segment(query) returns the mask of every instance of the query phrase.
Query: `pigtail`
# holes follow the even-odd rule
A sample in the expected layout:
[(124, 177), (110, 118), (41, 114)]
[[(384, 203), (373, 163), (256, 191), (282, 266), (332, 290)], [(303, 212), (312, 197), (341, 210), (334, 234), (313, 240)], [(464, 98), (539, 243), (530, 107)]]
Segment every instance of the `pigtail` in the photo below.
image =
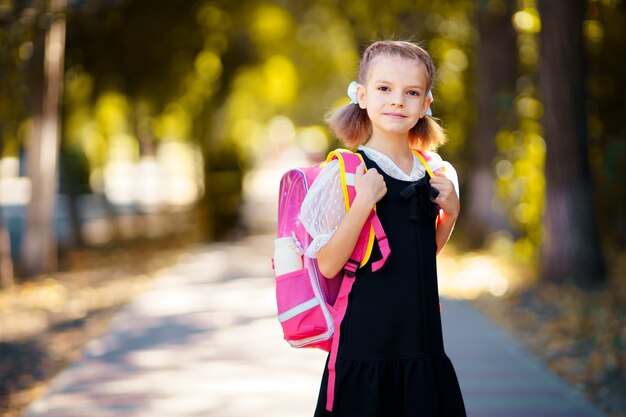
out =
[(444, 128), (439, 124), (438, 119), (425, 115), (416, 124), (409, 132), (409, 144), (411, 148), (419, 150), (430, 150), (435, 151), (436, 149), (444, 144), (447, 138)]
[(350, 103), (328, 113), (326, 120), (333, 133), (349, 148), (353, 148), (360, 144), (364, 143), (369, 137), (371, 133), (371, 123), (365, 109), (361, 109), (358, 105)]

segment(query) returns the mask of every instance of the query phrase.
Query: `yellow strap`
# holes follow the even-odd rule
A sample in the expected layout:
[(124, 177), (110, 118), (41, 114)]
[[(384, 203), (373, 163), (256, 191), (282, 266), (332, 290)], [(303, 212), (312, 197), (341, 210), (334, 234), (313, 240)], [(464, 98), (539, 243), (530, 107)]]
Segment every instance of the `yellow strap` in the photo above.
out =
[[(330, 152), (327, 157), (325, 164), (336, 158), (339, 162), (340, 166), (340, 176), (346, 212), (350, 210), (350, 204), (346, 179), (346, 175), (345, 162), (343, 157), (343, 153), (349, 153), (357, 155), (362, 163), (364, 161), (361, 155), (346, 149), (339, 148)], [(370, 225), (370, 234), (365, 255), (361, 262), (360, 267), (364, 266), (370, 258), (375, 238), (375, 233), (373, 227)], [(376, 211), (376, 207), (374, 204), (373, 210)]]
[(431, 169), (424, 158), (419, 151), (413, 149), (414, 154), (417, 156), (420, 161), (424, 166), (431, 178), (434, 178), (435, 176), (434, 172)]
[(343, 193), (346, 212), (350, 209), (350, 205), (347, 186), (345, 174), (346, 174), (345, 163), (342, 153), (351, 152), (351, 151), (344, 149), (339, 148), (334, 150), (329, 153), (326, 159), (326, 163), (327, 163), (336, 158), (340, 165), (340, 179)]

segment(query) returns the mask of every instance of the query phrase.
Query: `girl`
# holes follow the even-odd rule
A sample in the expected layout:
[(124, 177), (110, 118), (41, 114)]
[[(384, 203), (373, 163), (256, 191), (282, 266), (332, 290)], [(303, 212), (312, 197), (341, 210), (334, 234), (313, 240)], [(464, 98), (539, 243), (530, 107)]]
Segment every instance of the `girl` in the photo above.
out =
[[(332, 413), (325, 410), (328, 375), (328, 368), (324, 372), (315, 416), (358, 417), (433, 417), (437, 416), (462, 417), (466, 415), (463, 401), (453, 366), (444, 352), (439, 307), (436, 270), (436, 255), (448, 240), (460, 210), (455, 170), (433, 151), (446, 140), (443, 129), (429, 116), (434, 69), (432, 59), (424, 49), (410, 42), (400, 41), (378, 41), (364, 51), (360, 65), (358, 86), (348, 89), (352, 102), (331, 114), (328, 120), (332, 130), (349, 147), (357, 147), (365, 162), (358, 170), (355, 181), (356, 197), (349, 211), (344, 210), (337, 160), (328, 163), (313, 184), (302, 206), (301, 220), (313, 240), (305, 255), (317, 258), (320, 271), (325, 277), (334, 277), (343, 267), (355, 246), (360, 232), (374, 204), (388, 238), (391, 254), (384, 266), (375, 273), (369, 264), (358, 270), (345, 317), (342, 323), (336, 370), (335, 398)], [(430, 178), (413, 149), (422, 151), (436, 177)], [(374, 261), (382, 257), (376, 244), (370, 258)]]

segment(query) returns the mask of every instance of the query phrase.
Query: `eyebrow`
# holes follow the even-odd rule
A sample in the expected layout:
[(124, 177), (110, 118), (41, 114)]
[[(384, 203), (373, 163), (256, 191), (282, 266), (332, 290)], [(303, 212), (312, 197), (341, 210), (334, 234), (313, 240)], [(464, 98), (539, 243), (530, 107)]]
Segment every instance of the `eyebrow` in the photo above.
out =
[[(409, 86), (406, 88), (413, 88), (421, 90), (425, 90), (425, 87), (420, 86), (416, 85), (411, 85), (413, 86)], [(378, 83), (393, 84), (392, 82), (386, 80), (382, 80), (375, 80), (374, 83)]]

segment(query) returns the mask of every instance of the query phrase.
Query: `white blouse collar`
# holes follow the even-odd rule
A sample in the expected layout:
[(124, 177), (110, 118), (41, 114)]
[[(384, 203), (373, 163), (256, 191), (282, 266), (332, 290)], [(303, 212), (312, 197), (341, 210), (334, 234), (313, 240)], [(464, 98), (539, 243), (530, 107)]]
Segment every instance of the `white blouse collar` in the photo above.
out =
[(372, 160), (388, 175), (398, 180), (411, 181), (415, 181), (420, 179), (426, 175), (425, 169), (417, 157), (413, 153), (413, 165), (410, 177), (392, 161), (393, 160), (383, 153), (370, 147), (361, 144), (357, 149), (364, 151), (368, 158)]

